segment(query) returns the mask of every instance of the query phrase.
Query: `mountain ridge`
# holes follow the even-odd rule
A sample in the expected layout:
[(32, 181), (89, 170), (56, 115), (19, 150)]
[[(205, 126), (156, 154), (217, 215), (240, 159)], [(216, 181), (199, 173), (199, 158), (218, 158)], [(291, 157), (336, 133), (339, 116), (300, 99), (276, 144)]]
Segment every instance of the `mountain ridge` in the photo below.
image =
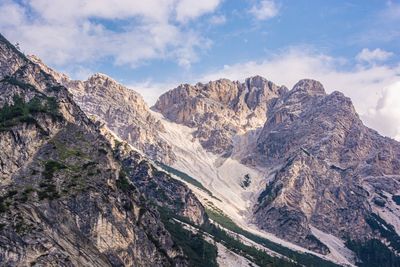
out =
[[(1, 74), (0, 88), (1, 118), (0, 141), (2, 149), (0, 153), (0, 211), (2, 215), (0, 221), (0, 265), (11, 266), (29, 265), (34, 266), (122, 266), (146, 265), (151, 266), (188, 266), (190, 260), (180, 246), (177, 246), (170, 232), (166, 230), (155, 207), (149, 204), (143, 195), (124, 172), (125, 165), (115, 158), (113, 148), (95, 123), (89, 119), (73, 101), (72, 96), (67, 89), (59, 84), (54, 77), (20, 53), (0, 35), (0, 56)], [(188, 191), (183, 184), (175, 182), (175, 187)], [(131, 158), (131, 166), (140, 163)], [(164, 176), (159, 178), (158, 182), (171, 178)], [(184, 208), (191, 204), (182, 202), (180, 207)], [(191, 209), (202, 209), (201, 204)]]
[[(329, 257), (342, 265), (362, 264), (372, 266), (384, 257), (390, 260), (390, 264), (398, 264), (400, 222), (399, 218), (400, 210), (395, 200), (400, 194), (400, 145), (395, 141), (381, 136), (375, 131), (364, 126), (349, 99), (339, 92), (326, 93), (322, 84), (315, 80), (303, 79), (290, 90), (283, 86), (278, 86), (259, 76), (251, 77), (242, 82), (225, 79), (192, 85), (185, 84), (164, 93), (150, 110), (139, 95), (120, 85), (110, 78), (101, 74), (93, 75), (86, 81), (72, 81), (60, 74), (54, 73), (55, 79), (66, 86), (85, 113), (92, 115), (141, 152), (153, 160), (162, 162), (186, 173), (201, 183), (215, 198), (210, 197), (188, 185), (206, 208), (216, 207), (224, 212), (237, 224), (245, 229), (252, 229), (265, 236), (273, 235)], [(360, 251), (371, 249), (372, 243), (380, 249), (372, 259), (365, 258)], [(204, 215), (200, 212), (193, 215), (200, 224)], [(137, 184), (145, 188), (150, 184), (140, 178)], [(149, 188), (148, 196), (157, 199), (153, 189)], [(168, 185), (163, 185), (165, 192), (169, 192)], [(125, 127), (133, 124), (136, 128)]]

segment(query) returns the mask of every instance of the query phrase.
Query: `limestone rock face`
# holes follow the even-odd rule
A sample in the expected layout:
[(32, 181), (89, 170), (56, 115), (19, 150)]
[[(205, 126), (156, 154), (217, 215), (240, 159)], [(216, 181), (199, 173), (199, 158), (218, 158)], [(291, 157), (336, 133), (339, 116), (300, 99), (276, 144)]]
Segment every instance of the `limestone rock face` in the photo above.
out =
[(159, 170), (143, 156), (129, 147), (126, 143), (118, 143), (115, 150), (116, 156), (122, 163), (126, 173), (133, 183), (135, 185), (145, 194), (146, 198), (156, 202), (158, 206), (161, 206), (179, 215), (188, 219), (197, 225), (202, 225), (207, 222), (208, 218), (204, 208), (200, 202), (188, 187), (181, 182), (172, 178), (166, 173)]
[(159, 137), (158, 133), (164, 131), (162, 124), (153, 116), (143, 98), (133, 90), (125, 87), (106, 75), (98, 73), (90, 77), (85, 81), (78, 81), (70, 80), (66, 75), (58, 73), (47, 66), (39, 59), (33, 55), (29, 58), (36, 63), (47, 73), (53, 76), (58, 82), (66, 87), (72, 94), (74, 100), (86, 114), (95, 116), (100, 120), (104, 121), (109, 129), (154, 160), (170, 164), (175, 161), (175, 156), (172, 151), (170, 145), (165, 142)]
[[(377, 132), (364, 126), (355, 111), (350, 99), (338, 92), (327, 95), (319, 82), (304, 80), (296, 84), (293, 89), (277, 101), (268, 112), (268, 118), (258, 138), (256, 150), (250, 158), (244, 159), (265, 166), (282, 166), (276, 173), (261, 195), (255, 207), (255, 220), (260, 227), (311, 249), (323, 252), (310, 237), (311, 233), (310, 226), (314, 226), (326, 232), (346, 240), (365, 240), (379, 237), (368, 221), (377, 214), (391, 214), (396, 219), (387, 220), (389, 224), (397, 225), (399, 216), (398, 210), (390, 207), (390, 197), (399, 193), (400, 185), (400, 144), (394, 140), (380, 136)], [(386, 196), (386, 202), (375, 201), (380, 194)], [(383, 189), (390, 179), (391, 189)], [(387, 201), (387, 208), (383, 207)]]
[(118, 134), (122, 139), (127, 141), (153, 159), (167, 163), (172, 163), (175, 159), (174, 154), (172, 153), (170, 145), (159, 138), (158, 133), (164, 131), (162, 124), (151, 114), (147, 105), (138, 93), (119, 84), (117, 82), (103, 74), (95, 74), (86, 81), (82, 82), (74, 81), (66, 84), (75, 98), (74, 99), (87, 114), (92, 114), (103, 120), (106, 124), (108, 128)]
[(199, 139), (204, 148), (223, 157), (234, 157), (251, 168), (267, 170), (266, 177), (270, 177), (254, 205), (252, 222), (264, 230), (309, 249), (327, 255), (330, 249), (312, 232), (315, 228), (325, 233), (339, 238), (344, 242), (350, 240), (364, 241), (378, 239), (396, 253), (400, 253), (400, 208), (396, 200), (400, 199), (400, 144), (392, 139), (380, 136), (377, 132), (364, 126), (354, 108), (350, 99), (338, 92), (327, 94), (322, 84), (317, 81), (307, 79), (299, 81), (290, 91), (283, 87), (279, 87), (260, 77), (252, 77), (241, 83), (222, 79), (208, 84), (182, 85), (162, 95), (153, 108), (164, 115), (167, 119), (193, 128), (193, 137)]
[[(145, 156), (169, 164), (182, 160), (177, 166), (200, 165), (193, 170), (209, 171), (231, 161), (241, 162), (217, 173), (226, 184), (236, 180), (229, 178), (246, 168), (262, 173), (262, 189), (252, 192), (247, 187), (235, 195), (228, 193), (222, 196), (242, 198), (252, 206), (250, 222), (262, 229), (284, 239), (323, 254), (332, 253), (317, 232), (346, 240), (363, 241), (377, 239), (396, 255), (400, 255), (400, 144), (364, 126), (349, 99), (339, 92), (326, 93), (321, 83), (309, 79), (299, 81), (290, 91), (258, 76), (249, 78), (243, 83), (223, 79), (205, 84), (182, 85), (162, 95), (152, 109), (161, 113), (167, 120), (193, 128), (180, 126), (184, 134), (177, 134), (176, 124), (157, 119), (137, 93), (120, 85), (105, 75), (97, 74), (84, 81), (72, 81), (64, 75), (55, 72), (33, 57), (27, 59), (2, 38), (0, 44), (0, 107), (15, 103), (15, 95), (21, 95), (26, 102), (39, 97), (49, 107), (56, 98), (57, 113), (48, 110), (36, 111), (33, 115), (0, 125), (0, 141), (1, 207), (5, 215), (0, 218), (0, 259), (11, 265), (37, 262), (40, 266), (52, 261), (62, 264), (81, 265), (83, 261), (91, 265), (139, 265), (158, 266), (187, 264), (181, 250), (174, 245), (169, 234), (160, 222), (156, 211), (146, 204), (146, 199), (189, 219), (200, 226), (208, 221), (201, 203), (187, 187), (156, 168)], [(209, 186), (214, 182), (212, 175), (193, 172), (191, 176), (202, 176), (202, 185)], [(84, 245), (82, 256), (73, 246), (78, 240)], [(129, 144), (115, 138), (100, 124), (106, 126)], [(86, 115), (93, 115), (101, 123), (94, 125)], [(203, 156), (208, 157), (205, 165), (197, 159)], [(197, 157), (184, 157), (192, 153)], [(175, 140), (182, 147), (174, 146)]]
[(208, 150), (215, 153), (229, 155), (233, 147), (233, 141), (232, 139), (234, 135), (244, 133), (249, 130), (262, 126), (267, 118), (267, 110), (270, 103), (288, 90), (284, 87), (279, 87), (264, 78), (257, 76), (248, 79), (243, 83), (223, 79), (203, 84), (199, 83), (193, 86), (188, 84), (182, 85), (162, 95), (152, 109), (163, 114), (165, 118), (177, 123), (183, 124), (187, 126), (195, 128), (194, 137), (198, 138), (204, 147)]
[(3, 79), (4, 77), (12, 74), (17, 70), (23, 65), (26, 63), (26, 59), (24, 55), (13, 46), (1, 35), (0, 36), (0, 41), (2, 44), (0, 47), (0, 79)]
[[(21, 54), (0, 35), (0, 77), (0, 107), (1, 111), (0, 134), (0, 265), (13, 266), (188, 266), (187, 259), (182, 250), (174, 243), (170, 234), (164, 227), (157, 211), (130, 180), (135, 179), (124, 171), (126, 167), (116, 156), (114, 149), (97, 125), (93, 123), (75, 103), (67, 89), (59, 84), (54, 77), (32, 61)], [(197, 213), (203, 212), (200, 206), (187, 207), (196, 201), (190, 198), (187, 188), (179, 184), (175, 186), (188, 196), (188, 201), (182, 204), (182, 210), (200, 209)], [(163, 182), (169, 177), (159, 176), (156, 181)], [(143, 179), (151, 179), (152, 173), (143, 174)], [(138, 162), (132, 160), (130, 167), (134, 167)], [(146, 164), (143, 158), (141, 164)]]

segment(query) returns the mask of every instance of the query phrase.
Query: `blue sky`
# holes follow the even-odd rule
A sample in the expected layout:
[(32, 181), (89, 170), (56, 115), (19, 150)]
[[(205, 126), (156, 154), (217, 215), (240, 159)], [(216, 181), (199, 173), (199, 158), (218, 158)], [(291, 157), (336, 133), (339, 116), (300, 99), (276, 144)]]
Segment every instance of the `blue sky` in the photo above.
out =
[(277, 83), (290, 87), (301, 78), (313, 78), (322, 81), (328, 92), (339, 90), (351, 97), (364, 122), (390, 136), (400, 138), (400, 112), (395, 106), (400, 106), (399, 84), (400, 68), (400, 0), (201, 0), (149, 0), (145, 1), (125, 0), (0, 0), (0, 31), (14, 43), (18, 42), (25, 53), (37, 55), (53, 68), (65, 72), (75, 79), (85, 79), (94, 72), (101, 72), (138, 91), (151, 103), (163, 92), (183, 82), (196, 83), (224, 77), (236, 80), (259, 74)]

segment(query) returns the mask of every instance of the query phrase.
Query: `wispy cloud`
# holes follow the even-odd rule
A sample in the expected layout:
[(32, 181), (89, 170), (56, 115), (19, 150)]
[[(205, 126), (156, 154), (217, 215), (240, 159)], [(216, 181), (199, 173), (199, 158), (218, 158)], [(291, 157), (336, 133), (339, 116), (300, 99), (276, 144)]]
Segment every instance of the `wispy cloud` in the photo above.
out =
[(372, 63), (382, 61), (384, 61), (388, 59), (392, 56), (393, 56), (393, 53), (391, 52), (386, 51), (379, 48), (377, 48), (373, 50), (367, 49), (369, 48), (365, 48), (358, 54), (357, 54), (356, 58), (358, 61)]
[(251, 7), (250, 12), (257, 20), (267, 20), (272, 18), (278, 15), (279, 10), (278, 6), (274, 0), (262, 0)]
[(216, 15), (212, 16), (209, 20), (210, 23), (214, 25), (220, 25), (225, 24), (227, 20), (225, 16), (223, 15)]
[(196, 18), (206, 13), (211, 12), (217, 8), (220, 2), (220, 0), (203, 0), (199, 1), (191, 0), (181, 0), (177, 2), (176, 11), (176, 17), (179, 22), (184, 22), (191, 19)]
[(118, 1), (106, 0), (93, 1), (87, 0), (29, 0), (20, 2), (8, 0), (3, 0), (0, 5), (0, 31), (10, 39), (21, 44), (23, 49), (30, 49), (26, 52), (37, 54), (50, 64), (62, 66), (66, 64), (72, 64), (112, 58), (115, 64), (127, 64), (135, 66), (148, 59), (171, 59), (186, 67), (197, 59), (197, 55), (200, 51), (209, 47), (210, 41), (199, 32), (189, 29), (185, 24), (207, 13), (212, 13), (218, 6), (221, 0), (208, 0), (204, 1), (188, 0), (156, 0), (140, 1), (122, 0)]

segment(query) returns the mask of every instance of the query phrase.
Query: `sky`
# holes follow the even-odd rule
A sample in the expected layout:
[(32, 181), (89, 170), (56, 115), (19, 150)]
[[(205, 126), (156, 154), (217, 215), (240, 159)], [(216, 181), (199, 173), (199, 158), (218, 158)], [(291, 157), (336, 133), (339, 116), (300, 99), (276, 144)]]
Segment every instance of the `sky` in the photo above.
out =
[(100, 72), (108, 75), (125, 85), (141, 93), (150, 105), (154, 103), (159, 95), (183, 83), (206, 82), (221, 78), (243, 81), (247, 77), (261, 75), (279, 85), (284, 85), (290, 88), (300, 79), (309, 78), (321, 81), (328, 93), (338, 90), (351, 98), (357, 111), (365, 124), (377, 130), (382, 134), (400, 140), (400, 25), (400, 0), (191, 0), (0, 0), (0, 32), (13, 43), (17, 43), (24, 53), (37, 55), (47, 64), (55, 69), (67, 73), (72, 79), (86, 79), (94, 73)]

